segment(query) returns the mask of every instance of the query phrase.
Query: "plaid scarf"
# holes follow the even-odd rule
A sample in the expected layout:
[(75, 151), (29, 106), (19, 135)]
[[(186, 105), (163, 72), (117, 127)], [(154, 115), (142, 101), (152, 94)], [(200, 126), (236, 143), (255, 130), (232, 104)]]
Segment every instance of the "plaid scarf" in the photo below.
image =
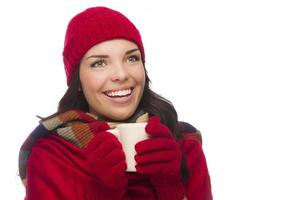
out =
[[(80, 148), (84, 148), (91, 140), (94, 136), (94, 123), (97, 120), (102, 121), (106, 121), (105, 119), (94, 115), (77, 110), (72, 110), (65, 112), (48, 119), (41, 120), (39, 125), (35, 128), (25, 141), (21, 147), (19, 154), (19, 174), (22, 181), (25, 186), (26, 184), (26, 164), (31, 152), (33, 147), (38, 139), (49, 136), (49, 134), (53, 134), (61, 137)], [(133, 117), (126, 121), (126, 123), (130, 123), (147, 122), (148, 118), (148, 113), (141, 111), (136, 113)], [(110, 129), (114, 129), (119, 122), (107, 122), (110, 128)]]

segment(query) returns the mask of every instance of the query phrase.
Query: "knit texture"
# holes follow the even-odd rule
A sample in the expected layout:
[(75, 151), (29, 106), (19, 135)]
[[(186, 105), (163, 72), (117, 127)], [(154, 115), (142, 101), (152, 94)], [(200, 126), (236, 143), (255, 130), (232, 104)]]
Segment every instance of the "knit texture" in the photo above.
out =
[(145, 56), (144, 49), (140, 33), (133, 23), (125, 16), (119, 12), (105, 7), (93, 7), (87, 9), (73, 17), (69, 23), (67, 28), (66, 33), (63, 52), (63, 58), (67, 80), (67, 84), (69, 85), (71, 78), (85, 53), (92, 47), (97, 44), (107, 40), (116, 39), (125, 39), (134, 42), (138, 47), (141, 53), (142, 59), (145, 63)]
[[(56, 135), (63, 138), (74, 145), (80, 148), (83, 148), (87, 146), (93, 138), (96, 132), (104, 131), (110, 129), (114, 129), (118, 123), (114, 122), (109, 122), (101, 121), (100, 117), (96, 116), (77, 110), (70, 110), (49, 119), (40, 121), (40, 124), (36, 127), (25, 141), (21, 147), (19, 154), (19, 173), (22, 180), (25, 186), (26, 170), (26, 164), (33, 147), (37, 141), (41, 138), (47, 137), (51, 134)], [(140, 111), (125, 122), (147, 122), (148, 114)]]
[[(95, 181), (91, 175), (92, 171), (88, 167), (83, 157), (84, 152), (84, 148), (79, 148), (61, 137), (51, 134), (46, 137), (41, 138), (37, 141), (29, 158), (27, 172), (26, 200), (78, 200), (82, 199), (93, 200), (109, 199), (144, 200), (150, 200), (162, 198), (171, 199), (183, 199), (177, 197), (176, 193), (180, 190), (174, 186), (172, 191), (170, 192), (165, 188), (168, 192), (164, 192), (164, 196), (160, 196), (164, 188), (155, 188), (150, 181), (148, 176), (137, 173), (128, 173), (128, 183), (125, 194), (117, 193), (113, 191), (104, 193), (99, 182)], [(189, 137), (179, 139), (179, 144), (187, 162), (187, 166), (189, 170), (189, 179), (183, 184), (187, 200), (212, 200), (210, 180), (205, 159), (200, 141), (195, 137)], [(195, 132), (185, 132), (181, 135), (195, 135)], [(160, 195), (156, 194), (159, 189)]]
[(97, 184), (102, 191), (102, 193), (108, 194), (112, 194), (114, 192), (121, 195), (124, 193), (127, 185), (127, 180), (125, 172), (127, 166), (125, 158), (126, 158), (122, 148), (122, 144), (118, 141), (117, 137), (110, 133), (101, 131), (101, 132), (96, 133), (96, 137), (89, 143), (85, 150), (84, 158), (88, 161), (88, 166)]
[[(26, 200), (51, 200), (68, 199), (72, 200), (89, 199), (87, 200), (116, 199), (146, 200), (151, 199), (181, 199), (181, 190), (184, 190), (188, 200), (212, 200), (210, 180), (207, 168), (205, 157), (201, 146), (201, 142), (195, 128), (186, 123), (179, 122), (179, 133), (182, 137), (178, 141), (182, 153), (186, 160), (187, 167), (189, 171), (189, 176), (187, 180), (184, 184), (177, 187), (177, 185), (171, 185), (171, 191), (168, 186), (164, 187), (157, 187), (153, 185), (148, 175), (144, 175), (139, 173), (126, 173), (128, 182), (125, 193), (121, 191), (117, 192), (110, 190), (105, 191), (99, 181), (95, 181), (96, 177), (92, 177), (92, 169), (88, 168), (87, 162), (84, 158), (84, 151), (89, 147), (88, 143), (86, 147), (80, 148), (66, 139), (58, 135), (49, 133), (45, 135), (42, 128), (35, 132), (35, 136), (39, 134), (46, 137), (37, 136), (39, 137), (35, 142), (27, 163), (27, 170)], [(99, 135), (95, 135), (91, 141), (95, 138), (97, 139)], [(101, 163), (96, 161), (95, 165), (101, 165)], [(101, 122), (98, 126), (102, 125)]]
[(135, 147), (137, 152), (135, 157), (137, 164), (136, 168), (138, 173), (147, 175), (155, 189), (159, 199), (165, 200), (170, 199), (181, 199), (185, 196), (185, 192), (184, 187), (181, 181), (180, 172), (181, 163), (182, 157), (182, 153), (180, 147), (178, 143), (173, 137), (171, 132), (168, 127), (161, 123), (159, 117), (154, 116), (149, 118), (147, 126), (145, 128), (146, 132), (150, 135), (150, 139), (144, 140), (137, 143)]

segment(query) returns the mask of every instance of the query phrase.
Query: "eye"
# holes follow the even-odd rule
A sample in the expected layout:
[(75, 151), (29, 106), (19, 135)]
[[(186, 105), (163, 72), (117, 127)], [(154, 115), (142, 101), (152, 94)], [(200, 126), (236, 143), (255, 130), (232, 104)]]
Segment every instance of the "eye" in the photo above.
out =
[(136, 62), (140, 61), (140, 56), (136, 55), (132, 55), (128, 56), (128, 61), (131, 62)]
[(90, 66), (94, 68), (98, 68), (103, 67), (107, 64), (105, 59), (99, 59), (97, 60), (90, 65)]

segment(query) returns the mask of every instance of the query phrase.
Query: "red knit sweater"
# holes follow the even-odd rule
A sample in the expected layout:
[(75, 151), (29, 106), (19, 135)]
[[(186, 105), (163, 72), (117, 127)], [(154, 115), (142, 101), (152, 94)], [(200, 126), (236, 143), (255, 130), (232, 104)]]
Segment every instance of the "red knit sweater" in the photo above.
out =
[[(88, 167), (87, 167), (82, 149), (55, 135), (50, 136), (39, 140), (34, 147), (27, 163), (27, 173), (26, 200), (94, 200), (101, 199), (98, 194), (98, 186), (92, 177)], [(212, 200), (210, 181), (206, 162), (200, 141), (197, 137), (185, 137), (180, 141), (182, 153), (184, 154), (189, 172), (189, 178), (185, 185), (186, 197), (189, 200)], [(140, 200), (145, 199), (149, 200), (158, 198), (154, 189), (147, 177), (136, 173), (127, 173), (129, 180), (127, 189), (123, 199), (136, 199)], [(176, 199), (174, 197), (170, 199)]]

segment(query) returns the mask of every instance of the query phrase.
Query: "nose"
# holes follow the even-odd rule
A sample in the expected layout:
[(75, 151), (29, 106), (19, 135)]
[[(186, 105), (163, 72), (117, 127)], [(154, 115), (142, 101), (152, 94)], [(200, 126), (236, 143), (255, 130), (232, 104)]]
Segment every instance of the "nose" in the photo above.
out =
[(129, 74), (126, 68), (121, 64), (116, 64), (113, 68), (113, 72), (111, 78), (111, 80), (115, 82), (116, 81), (124, 81), (128, 79), (129, 75)]

